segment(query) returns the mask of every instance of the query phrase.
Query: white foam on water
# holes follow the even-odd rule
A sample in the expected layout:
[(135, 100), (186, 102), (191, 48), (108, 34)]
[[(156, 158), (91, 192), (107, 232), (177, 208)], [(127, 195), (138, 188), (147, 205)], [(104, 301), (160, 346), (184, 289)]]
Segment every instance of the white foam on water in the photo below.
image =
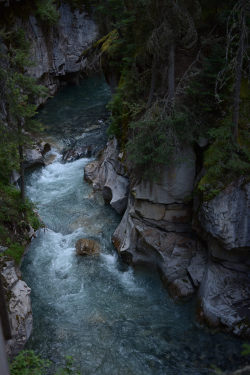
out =
[(118, 258), (117, 254), (101, 254), (101, 256), (104, 262), (103, 263), (105, 268), (116, 277), (122, 287), (124, 287), (125, 291), (131, 292), (134, 293), (145, 293), (145, 289), (143, 287), (139, 286), (134, 275), (134, 271), (131, 267), (126, 271), (120, 271), (118, 267)]
[(80, 159), (70, 163), (65, 164), (61, 163), (61, 157), (58, 153), (57, 159), (51, 164), (43, 168), (42, 171), (34, 172), (30, 182), (27, 187), (27, 192), (29, 197), (34, 201), (41, 204), (48, 204), (56, 198), (65, 197), (75, 189), (75, 184), (79, 183), (82, 179), (83, 171), (83, 167), (91, 160), (87, 158)]

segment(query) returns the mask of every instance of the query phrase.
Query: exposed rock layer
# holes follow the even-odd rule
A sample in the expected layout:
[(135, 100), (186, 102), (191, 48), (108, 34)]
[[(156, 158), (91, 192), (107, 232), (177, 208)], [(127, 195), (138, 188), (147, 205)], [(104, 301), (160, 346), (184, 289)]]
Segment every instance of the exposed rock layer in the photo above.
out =
[(119, 153), (117, 141), (115, 138), (109, 142), (101, 157), (98, 161), (94, 161), (88, 164), (85, 168), (84, 173), (84, 177), (86, 181), (93, 183), (94, 190), (101, 190), (103, 195), (104, 200), (110, 204), (120, 215), (125, 211), (127, 205), (129, 184), (128, 179), (126, 176), (126, 172), (124, 167), (118, 158)]
[(198, 221), (195, 221), (196, 229), (206, 241), (210, 258), (199, 294), (201, 307), (200, 315), (211, 325), (221, 325), (230, 328), (236, 334), (241, 334), (250, 337), (250, 255), (250, 183), (247, 183), (244, 178), (240, 178), (239, 180), (231, 184), (223, 191), (210, 201), (202, 204), (198, 212)]
[[(179, 158), (179, 162), (174, 162), (171, 167), (163, 169), (161, 182), (155, 183), (135, 182), (131, 185), (127, 208), (121, 221), (113, 236), (113, 242), (125, 262), (132, 264), (148, 264), (158, 269), (171, 296), (176, 299), (189, 297), (197, 292), (199, 299), (198, 314), (200, 319), (212, 326), (220, 326), (239, 335), (250, 337), (250, 318), (249, 314), (250, 296), (250, 259), (249, 255), (250, 245), (249, 211), (250, 184), (241, 179), (230, 186), (209, 202), (204, 202), (196, 213), (194, 223), (192, 228), (192, 206), (189, 200), (192, 192), (195, 178), (195, 156), (191, 149), (186, 148), (184, 152), (185, 158)], [(116, 140), (112, 140), (108, 144), (100, 159), (89, 164), (85, 169), (85, 179), (93, 183), (94, 189), (102, 190), (104, 198), (112, 203), (114, 189), (121, 190), (120, 176), (127, 178), (124, 165), (119, 157), (119, 151)]]
[(27, 21), (19, 21), (26, 32), (27, 36), (31, 43), (31, 55), (34, 61), (34, 66), (28, 68), (28, 73), (39, 80), (40, 82), (48, 87), (51, 95), (55, 93), (60, 84), (60, 79), (65, 78), (77, 79), (79, 71), (85, 67), (85, 60), (78, 62), (79, 57), (84, 49), (88, 48), (97, 36), (97, 26), (88, 16), (86, 12), (79, 13), (79, 10), (72, 11), (69, 5), (62, 2), (59, 9), (59, 13), (60, 17), (58, 23), (48, 31), (42, 25), (34, 16), (30, 16)]

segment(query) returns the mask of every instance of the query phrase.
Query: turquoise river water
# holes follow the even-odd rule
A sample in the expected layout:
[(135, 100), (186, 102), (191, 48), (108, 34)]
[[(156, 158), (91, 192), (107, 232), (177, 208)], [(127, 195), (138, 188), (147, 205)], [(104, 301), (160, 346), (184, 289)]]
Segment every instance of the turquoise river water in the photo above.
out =
[[(243, 361), (240, 354), (242, 341), (226, 334), (213, 332), (195, 322), (195, 301), (181, 304), (174, 303), (163, 287), (157, 275), (148, 269), (133, 269), (123, 264), (117, 255), (111, 243), (111, 235), (121, 219), (109, 206), (105, 205), (99, 194), (93, 194), (92, 187), (83, 181), (84, 166), (91, 160), (85, 158), (69, 163), (63, 163), (60, 150), (75, 139), (84, 138), (84, 130), (98, 123), (105, 124), (101, 120), (107, 117), (106, 104), (110, 96), (109, 90), (102, 77), (92, 77), (84, 81), (78, 86), (70, 86), (63, 89), (43, 107), (39, 116), (46, 126), (46, 134), (55, 146), (50, 153), (55, 158), (52, 163), (29, 174), (26, 187), (28, 196), (36, 203), (40, 216), (46, 225), (32, 242), (23, 262), (22, 269), (24, 279), (32, 289), (32, 303), (34, 322), (34, 329), (27, 346), (49, 359), (58, 367), (62, 364), (65, 355), (72, 355), (82, 375), (192, 375), (213, 374), (212, 366), (223, 369), (233, 369)], [(97, 239), (101, 245), (101, 255), (96, 257), (78, 257), (75, 253), (75, 242), (82, 237)], [(104, 137), (105, 132), (101, 128), (99, 136)]]

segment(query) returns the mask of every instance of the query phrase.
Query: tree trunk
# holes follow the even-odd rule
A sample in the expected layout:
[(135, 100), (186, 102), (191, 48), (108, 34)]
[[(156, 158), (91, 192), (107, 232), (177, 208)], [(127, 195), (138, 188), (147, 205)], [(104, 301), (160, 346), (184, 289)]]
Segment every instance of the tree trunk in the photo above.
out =
[(0, 278), (0, 325), (2, 322), (3, 331), (5, 339), (7, 340), (11, 339), (11, 330), (8, 316), (6, 303), (5, 302), (4, 289), (2, 285), (1, 275)]
[(21, 197), (23, 204), (25, 201), (25, 194), (24, 177), (24, 169), (23, 152), (23, 146), (21, 145), (19, 145), (19, 151), (20, 169), (20, 181)]
[(240, 37), (239, 46), (237, 52), (236, 60), (235, 75), (234, 93), (233, 100), (233, 113), (232, 117), (233, 127), (232, 134), (234, 142), (237, 143), (238, 139), (239, 116), (240, 106), (240, 94), (242, 75), (243, 60), (244, 50), (244, 33), (245, 17), (244, 10), (241, 11), (240, 30)]
[(152, 102), (153, 98), (154, 90), (155, 92), (156, 78), (157, 71), (156, 69), (157, 63), (155, 55), (153, 57), (152, 67), (151, 80), (150, 90), (146, 107), (149, 108)]
[(168, 105), (172, 108), (174, 103), (175, 85), (175, 48), (174, 41), (170, 44), (169, 48), (168, 65)]
[(1, 321), (0, 324), (0, 374), (3, 375), (9, 375), (9, 371), (7, 358), (5, 350), (5, 345), (4, 338), (2, 332)]
[(19, 156), (20, 174), (20, 183), (21, 197), (23, 204), (25, 201), (25, 194), (24, 175), (24, 162), (23, 149), (22, 140), (21, 142), (22, 136), (22, 127), (21, 123), (18, 123), (18, 140), (19, 144), (18, 146)]

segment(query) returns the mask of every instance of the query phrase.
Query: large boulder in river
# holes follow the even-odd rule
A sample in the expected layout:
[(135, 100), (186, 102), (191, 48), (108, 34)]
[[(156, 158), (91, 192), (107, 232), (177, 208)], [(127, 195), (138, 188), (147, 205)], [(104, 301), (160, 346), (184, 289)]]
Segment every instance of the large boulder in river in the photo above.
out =
[(79, 239), (76, 243), (76, 251), (77, 255), (84, 255), (82, 256), (89, 255), (96, 255), (100, 253), (100, 246), (98, 242), (94, 240), (90, 239)]
[(108, 203), (120, 214), (124, 212), (127, 206), (129, 186), (129, 182), (124, 167), (120, 161), (118, 157), (119, 153), (118, 144), (117, 140), (115, 138), (108, 142), (106, 147), (99, 160), (90, 163), (85, 167), (84, 172), (84, 179), (87, 181), (92, 183), (95, 190), (101, 190), (103, 195), (104, 200)]
[(37, 142), (31, 147), (33, 148), (26, 149), (24, 155), (24, 168), (31, 168), (39, 166), (44, 166), (45, 164), (45, 160), (44, 156), (51, 150), (51, 147), (49, 143), (45, 142)]
[(30, 149), (25, 150), (25, 154), (24, 167), (26, 168), (30, 168), (38, 166), (44, 166), (45, 164), (44, 157), (41, 150), (37, 147), (36, 148)]
[(62, 160), (65, 162), (72, 162), (81, 158), (85, 158), (83, 157), (90, 158), (92, 155), (92, 150), (93, 148), (90, 144), (89, 146), (83, 147), (77, 147), (66, 150), (63, 154)]
[(31, 290), (24, 281), (20, 279), (21, 275), (19, 269), (16, 268), (14, 261), (7, 257), (0, 257), (0, 275), (4, 289), (10, 324), (12, 338), (8, 340), (6, 346), (7, 354), (11, 357), (17, 354), (21, 350), (23, 349), (32, 331), (32, 315), (30, 295)]

